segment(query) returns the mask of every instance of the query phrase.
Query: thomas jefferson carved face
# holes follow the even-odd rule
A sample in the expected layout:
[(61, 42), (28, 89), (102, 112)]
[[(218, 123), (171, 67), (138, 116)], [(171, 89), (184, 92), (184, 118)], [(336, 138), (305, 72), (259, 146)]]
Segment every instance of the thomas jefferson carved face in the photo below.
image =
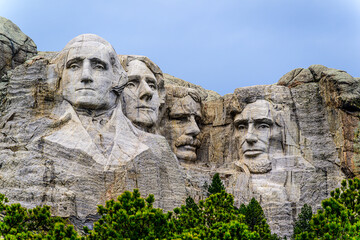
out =
[(158, 118), (158, 113), (160, 102), (158, 91), (158, 85), (157, 80), (155, 76), (152, 71), (148, 68), (144, 62), (137, 60), (132, 60), (128, 65), (128, 82), (124, 89), (122, 93), (122, 98), (123, 112), (134, 124), (143, 129), (149, 128), (153, 126), (156, 122)]
[(117, 79), (113, 71), (109, 53), (109, 51), (105, 45), (97, 42), (83, 42), (82, 44), (69, 50), (62, 76), (61, 85), (63, 97), (77, 108), (97, 110), (104, 109), (110, 109), (115, 105), (117, 96), (113, 90), (112, 92), (113, 82)]
[(167, 137), (170, 143), (172, 149), (175, 154), (180, 160), (196, 161), (196, 151), (200, 144), (199, 140), (196, 138), (200, 131), (198, 124), (201, 118), (201, 107), (200, 103), (195, 101), (191, 96), (187, 95), (186, 97), (176, 99), (170, 109), (168, 122), (166, 127), (169, 128), (168, 134), (169, 136)]
[(269, 159), (269, 154), (270, 142), (274, 125), (273, 113), (273, 109), (268, 101), (264, 100), (258, 100), (255, 102), (247, 105), (241, 113), (236, 115), (234, 119), (235, 133), (239, 141), (239, 147), (241, 158), (250, 171), (254, 173), (263, 173), (271, 170), (271, 163)]

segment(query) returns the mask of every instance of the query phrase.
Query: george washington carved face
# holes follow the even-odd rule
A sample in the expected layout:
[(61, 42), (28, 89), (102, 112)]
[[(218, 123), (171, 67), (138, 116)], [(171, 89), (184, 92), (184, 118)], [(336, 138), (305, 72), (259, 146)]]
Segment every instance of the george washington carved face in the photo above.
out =
[(92, 34), (83, 34), (72, 39), (59, 54), (57, 60), (58, 67), (61, 75), (60, 86), (60, 90), (63, 98), (76, 108), (80, 109), (99, 110), (105, 110), (113, 108), (116, 104), (118, 93), (114, 90), (125, 83), (122, 83), (128, 80), (122, 76), (126, 76), (124, 71), (120, 64), (115, 51), (107, 41), (96, 35)]

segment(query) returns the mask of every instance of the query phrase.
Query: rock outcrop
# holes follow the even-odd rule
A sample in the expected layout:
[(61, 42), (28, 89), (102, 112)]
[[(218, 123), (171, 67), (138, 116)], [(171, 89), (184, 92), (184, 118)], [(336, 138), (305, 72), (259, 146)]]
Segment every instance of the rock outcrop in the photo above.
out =
[(207, 187), (215, 173), (219, 173), (228, 192), (234, 194), (237, 207), (255, 197), (263, 207), (272, 231), (282, 236), (290, 236), (293, 223), (302, 206), (306, 203), (316, 208), (343, 179), (360, 175), (360, 129), (359, 125), (360, 107), (360, 79), (351, 76), (343, 71), (316, 65), (292, 70), (273, 85), (255, 86), (235, 89), (233, 94), (221, 95), (161, 72), (160, 68), (147, 57), (116, 55), (110, 44), (100, 37), (90, 34), (76, 37), (60, 52), (42, 52), (11, 70), (5, 68), (7, 76), (0, 83), (0, 182), (3, 192), (14, 202), (19, 202), (28, 207), (45, 204), (51, 205), (54, 214), (70, 218), (78, 226), (91, 223), (96, 217), (96, 204), (101, 204), (127, 190), (138, 188), (143, 195), (154, 194), (156, 201), (155, 205), (169, 211), (184, 202), (188, 195), (197, 201), (207, 197)]
[(1, 51), (0, 60), (0, 78), (7, 71), (14, 68), (19, 65), (25, 62), (29, 58), (35, 56), (37, 53), (37, 48), (33, 40), (26, 35), (13, 23), (9, 20), (0, 16), (0, 53)]

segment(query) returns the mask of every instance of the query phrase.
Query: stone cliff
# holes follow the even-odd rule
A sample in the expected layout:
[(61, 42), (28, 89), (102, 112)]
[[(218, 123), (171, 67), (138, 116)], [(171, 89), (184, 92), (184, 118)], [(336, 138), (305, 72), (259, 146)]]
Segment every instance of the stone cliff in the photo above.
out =
[(76, 225), (90, 224), (96, 217), (96, 204), (101, 204), (127, 190), (138, 188), (143, 195), (155, 194), (156, 206), (169, 210), (184, 203), (186, 197), (191, 196), (197, 201), (207, 197), (206, 187), (215, 173), (219, 173), (228, 191), (235, 196), (235, 204), (239, 206), (254, 197), (260, 202), (273, 232), (288, 237), (292, 230), (292, 224), (302, 206), (306, 203), (316, 208), (332, 189), (339, 186), (341, 179), (360, 175), (360, 130), (359, 126), (360, 100), (360, 79), (352, 77), (344, 71), (333, 69), (320, 65), (313, 65), (306, 69), (295, 69), (286, 74), (275, 84), (234, 89), (234, 93), (223, 96), (162, 72), (158, 66), (145, 56), (117, 55), (108, 42), (94, 34), (80, 35), (69, 42), (61, 52), (36, 52), (36, 45), (15, 26), (16, 32), (0, 29), (0, 34), (7, 41), (0, 41), (0, 49), (7, 49), (0, 58), (2, 77), (0, 83), (0, 181), (2, 191), (12, 202), (18, 202), (28, 207), (45, 204), (52, 206), (53, 214), (71, 218)]

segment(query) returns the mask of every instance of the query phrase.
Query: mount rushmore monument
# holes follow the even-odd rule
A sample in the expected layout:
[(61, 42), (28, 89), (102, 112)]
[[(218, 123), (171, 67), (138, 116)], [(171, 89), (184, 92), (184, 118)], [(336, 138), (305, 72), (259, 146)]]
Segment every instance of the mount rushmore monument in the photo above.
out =
[(184, 203), (188, 195), (198, 201), (207, 197), (207, 187), (215, 173), (219, 173), (227, 191), (234, 195), (236, 207), (249, 202), (253, 196), (260, 202), (273, 232), (283, 236), (291, 234), (293, 223), (304, 203), (317, 207), (343, 179), (360, 175), (360, 89), (359, 78), (352, 77), (344, 71), (317, 65), (292, 70), (272, 85), (256, 86), (235, 89), (233, 93), (223, 96), (162, 72), (160, 68), (147, 57), (134, 55), (119, 55), (107, 41), (97, 35), (86, 34), (75, 37), (59, 52), (37, 52), (35, 43), (9, 20), (0, 17), (0, 179), (1, 191), (13, 202), (18, 202), (27, 207), (49, 204), (54, 215), (68, 217), (77, 225), (90, 225), (97, 217), (95, 207), (127, 190), (138, 188), (143, 196), (154, 194), (156, 201), (154, 206), (169, 210)]

